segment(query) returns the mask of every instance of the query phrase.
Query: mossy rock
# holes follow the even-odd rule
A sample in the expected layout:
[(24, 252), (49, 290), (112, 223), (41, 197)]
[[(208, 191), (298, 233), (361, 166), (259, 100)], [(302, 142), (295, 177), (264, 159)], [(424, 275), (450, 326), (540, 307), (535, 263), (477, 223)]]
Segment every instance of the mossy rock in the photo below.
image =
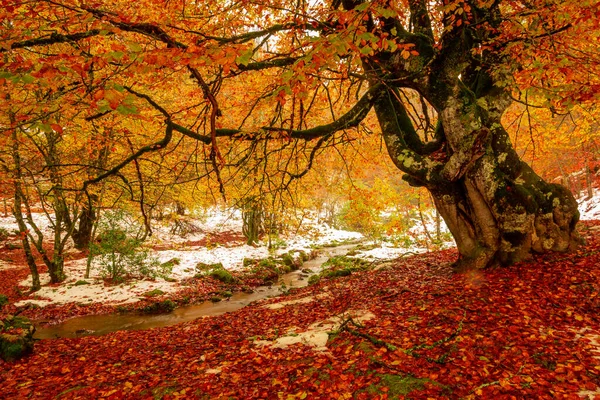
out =
[(8, 362), (19, 359), (33, 352), (33, 339), (24, 337), (18, 335), (4, 334), (0, 334), (0, 358)]
[(281, 257), (281, 259), (284, 265), (291, 267), (295, 265), (295, 261), (293, 256), (289, 253), (284, 253)]
[(146, 314), (156, 314), (169, 313), (173, 311), (176, 307), (176, 303), (171, 300), (163, 300), (165, 301), (156, 302), (148, 305), (141, 309), (142, 312)]
[(16, 316), (12, 317), (10, 316), (4, 321), (6, 325), (11, 327), (23, 329), (29, 329), (32, 325), (31, 321), (26, 317), (22, 316)]
[(83, 280), (79, 280), (77, 281), (72, 285), (76, 286), (89, 285), (90, 283), (90, 282)]
[(222, 263), (215, 263), (207, 264), (209, 263), (198, 262), (196, 265), (196, 270), (199, 271), (204, 272), (209, 271), (215, 269), (224, 269), (224, 267)]
[(283, 262), (275, 259), (271, 257), (259, 261), (258, 266), (271, 269), (276, 270), (278, 269), (278, 265), (283, 264)]
[(232, 292), (227, 290), (228, 291), (224, 291), (220, 292), (220, 295), (224, 297), (227, 297), (228, 298), (233, 296), (233, 293)]
[(2, 322), (0, 336), (0, 358), (6, 361), (14, 361), (32, 352), (34, 344), (33, 335), (35, 331), (35, 327), (31, 323), (26, 317), (16, 316), (7, 316)]
[(300, 253), (300, 258), (302, 261), (303, 262), (310, 260), (310, 256), (311, 257), (306, 251), (302, 250), (298, 251), (299, 255)]
[(259, 260), (250, 258), (244, 258), (243, 261), (243, 266), (246, 267), (258, 264)]
[(155, 290), (148, 291), (142, 294), (143, 296), (148, 297), (154, 297), (162, 295), (166, 294), (165, 293), (165, 292), (159, 289), (153, 289)]
[(222, 298), (217, 296), (212, 296), (210, 299), (211, 302), (216, 303), (222, 301)]
[(355, 270), (351, 269), (353, 268), (345, 267), (347, 268), (331, 269), (322, 271), (322, 276), (326, 278), (331, 278), (348, 276), (352, 274)]
[(218, 280), (224, 283), (233, 283), (235, 282), (235, 278), (231, 274), (230, 272), (226, 270), (221, 266), (221, 268), (215, 268), (210, 271), (208, 275), (213, 278)]
[(354, 258), (346, 256), (335, 256), (328, 259), (323, 265), (323, 267), (347, 267), (355, 269), (366, 269), (370, 263), (359, 258)]
[[(324, 269), (320, 272), (319, 276), (323, 278), (331, 278), (348, 276), (355, 272), (367, 270), (371, 267), (371, 263), (358, 258), (353, 258), (345, 256), (335, 256), (327, 260), (323, 265)], [(317, 279), (310, 277), (309, 279)]]

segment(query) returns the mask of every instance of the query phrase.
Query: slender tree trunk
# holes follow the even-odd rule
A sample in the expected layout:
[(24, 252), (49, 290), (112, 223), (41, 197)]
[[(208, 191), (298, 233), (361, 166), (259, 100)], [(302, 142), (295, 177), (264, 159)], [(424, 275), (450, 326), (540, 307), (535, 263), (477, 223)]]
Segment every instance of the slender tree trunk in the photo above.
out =
[(585, 169), (586, 187), (587, 191), (587, 195), (586, 199), (591, 199), (593, 196), (593, 188), (591, 172), (589, 166), (586, 165)]
[(13, 130), (12, 135), (13, 144), (12, 153), (12, 157), (14, 165), (14, 176), (13, 180), (14, 190), (13, 214), (16, 219), (26, 260), (32, 276), (32, 285), (31, 290), (34, 291), (40, 290), (41, 286), (38, 269), (31, 248), (28, 235), (28, 228), (23, 216), (22, 205), (23, 201), (27, 201), (24, 195), (21, 185), (22, 174), (21, 165), (21, 159), (19, 151), (18, 138), (15, 130)]
[(32, 276), (32, 282), (31, 291), (38, 291), (41, 287), (40, 278), (36, 263), (27, 234), (27, 227), (23, 217), (21, 209), (20, 188), (15, 188), (15, 199), (13, 209), (13, 215), (14, 215), (18, 225), (23, 249), (28, 266)]

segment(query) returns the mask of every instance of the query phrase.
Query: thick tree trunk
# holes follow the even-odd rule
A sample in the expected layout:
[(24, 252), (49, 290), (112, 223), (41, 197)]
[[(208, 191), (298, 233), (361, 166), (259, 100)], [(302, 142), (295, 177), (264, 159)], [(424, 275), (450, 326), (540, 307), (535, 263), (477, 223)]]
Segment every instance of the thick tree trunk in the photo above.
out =
[(243, 223), (242, 230), (243, 234), (247, 240), (247, 245), (253, 245), (257, 243), (263, 231), (262, 227), (263, 223), (263, 213), (262, 206), (259, 200), (251, 198), (247, 200), (242, 210), (242, 219)]
[(87, 249), (91, 240), (93, 227), (96, 220), (96, 213), (94, 207), (88, 205), (83, 209), (81, 214), (79, 217), (79, 222), (78, 229), (73, 231), (72, 238), (74, 242), (76, 249), (81, 250)]
[(405, 180), (416, 186), (424, 186), (431, 192), (438, 210), (454, 236), (460, 255), (455, 267), (459, 270), (479, 269), (497, 265), (509, 265), (528, 258), (532, 252), (567, 251), (576, 247), (580, 240), (575, 228), (579, 215), (576, 201), (568, 190), (559, 185), (545, 183), (526, 163), (520, 160), (500, 122), (503, 106), (488, 104), (483, 114), (479, 106), (467, 102), (458, 94), (438, 113), (446, 142), (445, 147), (427, 154), (424, 147), (406, 145), (414, 134), (406, 124), (405, 111), (400, 103), (389, 95), (374, 105), (389, 153), (397, 166), (406, 173)]

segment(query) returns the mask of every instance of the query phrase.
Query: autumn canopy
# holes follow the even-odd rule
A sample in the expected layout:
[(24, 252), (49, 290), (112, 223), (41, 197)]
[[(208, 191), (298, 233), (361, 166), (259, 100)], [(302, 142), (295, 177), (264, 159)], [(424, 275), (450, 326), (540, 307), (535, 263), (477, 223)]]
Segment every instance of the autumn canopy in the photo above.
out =
[[(563, 113), (575, 104), (596, 100), (600, 87), (598, 55), (600, 8), (596, 0), (571, 1), (455, 0), (433, 1), (280, 0), (44, 1), (2, 1), (0, 49), (0, 123), (3, 173), (10, 176), (18, 210), (29, 194), (20, 182), (44, 175), (39, 192), (51, 194), (58, 225), (54, 246), (62, 246), (66, 236), (84, 240), (86, 221), (94, 218), (93, 205), (102, 194), (98, 184), (110, 178), (115, 185), (132, 186), (131, 178), (142, 173), (174, 182), (191, 182), (203, 178), (208, 190), (226, 192), (228, 183), (256, 180), (261, 174), (268, 176), (266, 191), (290, 186), (318, 162), (322, 150), (364, 135), (381, 135), (391, 159), (409, 184), (428, 188), (460, 251), (459, 268), (480, 268), (517, 262), (534, 252), (566, 251), (577, 245), (578, 210), (573, 196), (563, 187), (545, 182), (518, 156), (503, 125), (503, 113), (513, 101)], [(62, 263), (47, 256), (53, 281), (61, 281)], [(379, 127), (375, 132), (364, 121), (375, 117)], [(73, 213), (66, 206), (75, 204), (79, 208)], [(80, 219), (77, 230), (71, 220)]]

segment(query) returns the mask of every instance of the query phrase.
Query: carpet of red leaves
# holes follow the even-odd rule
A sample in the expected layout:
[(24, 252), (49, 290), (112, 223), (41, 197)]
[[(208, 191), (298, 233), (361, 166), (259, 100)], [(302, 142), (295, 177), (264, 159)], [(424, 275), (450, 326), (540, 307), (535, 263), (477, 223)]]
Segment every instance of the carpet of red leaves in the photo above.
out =
[[(582, 224), (581, 229), (588, 242), (575, 253), (541, 255), (532, 260), (507, 268), (462, 275), (452, 274), (448, 264), (457, 256), (453, 250), (431, 253), (394, 261), (389, 267), (322, 282), (317, 285), (297, 290), (286, 296), (265, 301), (222, 316), (203, 318), (176, 326), (142, 331), (122, 331), (99, 337), (47, 340), (36, 343), (35, 354), (17, 362), (0, 364), (0, 398), (71, 398), (94, 399), (98, 398), (303, 399), (342, 399), (403, 398), (409, 388), (411, 399), (473, 398), (494, 399), (578, 399), (580, 390), (595, 390), (600, 384), (600, 363), (593, 345), (582, 333), (600, 333), (600, 239), (600, 222)], [(301, 333), (313, 323), (344, 314), (351, 310), (368, 310), (376, 317), (331, 336), (325, 352), (303, 344), (295, 344), (283, 349), (257, 345), (255, 338), (272, 340), (291, 329)], [(323, 293), (317, 300), (270, 310), (262, 305)]]

